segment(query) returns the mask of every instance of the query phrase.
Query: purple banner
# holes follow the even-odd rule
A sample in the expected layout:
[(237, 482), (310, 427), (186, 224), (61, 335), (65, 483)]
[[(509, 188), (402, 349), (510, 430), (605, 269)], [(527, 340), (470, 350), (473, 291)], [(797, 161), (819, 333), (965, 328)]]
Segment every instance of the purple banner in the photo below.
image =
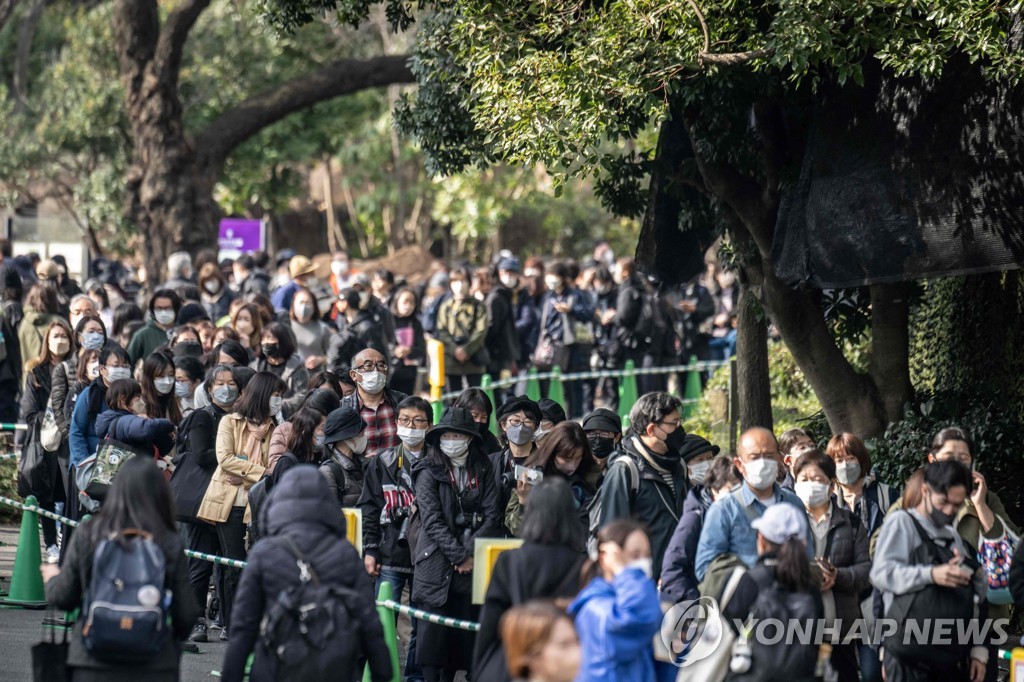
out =
[(257, 219), (247, 219), (227, 218), (220, 221), (219, 228), (218, 244), (221, 257), (236, 257), (244, 253), (264, 249), (262, 221)]

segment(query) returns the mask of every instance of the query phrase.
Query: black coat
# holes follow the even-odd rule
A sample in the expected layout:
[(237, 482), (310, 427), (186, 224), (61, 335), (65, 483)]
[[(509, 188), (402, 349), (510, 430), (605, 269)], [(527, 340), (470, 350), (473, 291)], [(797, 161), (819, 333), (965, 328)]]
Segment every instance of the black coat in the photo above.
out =
[[(398, 448), (385, 450), (367, 463), (362, 491), (357, 504), (361, 511), (364, 555), (373, 557), (384, 566), (412, 569), (412, 561), (408, 539), (399, 541), (403, 522), (407, 528), (411, 525), (405, 522), (405, 517), (397, 519), (394, 515), (395, 504), (399, 510), (415, 503), (415, 490), (408, 472), (412, 464), (402, 445)], [(401, 475), (398, 463), (399, 457), (402, 457), (402, 468), (407, 474)]]
[[(144, 663), (119, 664), (100, 661), (94, 658), (86, 651), (82, 639), (82, 629), (86, 619), (81, 616), (76, 622), (69, 641), (68, 666), (136, 674), (141, 677), (143, 673), (161, 671), (178, 671), (180, 652), (177, 642), (185, 638), (201, 613), (188, 578), (187, 562), (180, 537), (176, 532), (167, 532), (154, 538), (165, 555), (165, 585), (172, 593), (170, 612), (173, 637), (169, 638), (162, 650), (152, 659)], [(97, 545), (90, 530), (89, 521), (85, 521), (72, 535), (60, 574), (45, 585), (47, 603), (57, 608), (69, 611), (84, 606), (85, 593), (91, 581), (94, 553)]]
[(485, 304), (488, 312), (489, 322), (485, 343), (490, 355), (489, 371), (496, 371), (511, 368), (514, 363), (518, 362), (520, 346), (519, 338), (516, 332), (512, 303), (511, 291), (503, 288), (496, 288), (485, 298)]
[[(503, 485), (502, 480), (505, 473), (513, 474), (515, 464), (524, 465), (526, 457), (519, 459), (512, 457), (507, 445), (504, 449), (491, 453), (488, 457), (493, 471), (498, 497), (498, 507), (502, 514), (502, 519), (504, 512), (508, 505), (514, 485), (510, 486)], [(505, 528), (502, 520), (502, 534), (507, 537), (511, 537), (512, 533)]]
[(371, 312), (360, 310), (352, 321), (346, 324), (338, 333), (331, 336), (327, 357), (330, 370), (336, 372), (340, 370), (350, 368), (352, 358), (361, 351), (368, 348), (379, 351), (386, 357), (390, 357), (390, 350), (394, 343), (393, 339), (389, 341), (382, 326)]
[[(471, 587), (471, 574), (455, 574), (454, 568), (473, 556), (473, 541), (477, 537), (500, 537), (501, 529), (494, 475), (487, 457), (474, 450), (466, 462), (472, 483), (459, 496), (449, 479), (449, 467), (431, 463), (431, 458), (436, 455), (429, 446), (425, 451), (423, 458), (414, 470), (414, 477), (420, 527), (414, 560), (413, 600), (426, 609), (443, 606), (447, 601), (450, 587), (461, 594), (469, 594)], [(469, 539), (464, 538), (465, 527), (457, 526), (456, 521), (461, 506), (464, 517), (475, 513), (481, 517), (478, 527), (470, 533)]]
[(288, 536), (311, 564), (321, 584), (334, 585), (359, 592), (361, 599), (357, 612), (350, 615), (357, 624), (362, 654), (368, 658), (374, 681), (391, 679), (390, 657), (374, 602), (373, 585), (356, 550), (346, 539), (344, 516), (316, 468), (308, 465), (297, 465), (271, 491), (261, 510), (260, 526), (264, 534), (251, 550), (236, 591), (231, 620), (231, 636), (224, 659), (223, 680), (242, 681), (246, 660), (255, 647), (255, 656), (249, 680), (253, 682), (275, 679), (276, 665), (272, 654), (258, 640), (260, 622), (267, 608), (279, 594), (298, 584), (299, 574), (294, 555), (275, 537)]
[(472, 674), (473, 679), (491, 682), (506, 682), (511, 679), (508, 673), (499, 631), (500, 618), (511, 608), (536, 598), (572, 598), (579, 592), (581, 570), (586, 556), (567, 547), (526, 543), (521, 548), (501, 553), (496, 561), (480, 616), (480, 628), (475, 643)]

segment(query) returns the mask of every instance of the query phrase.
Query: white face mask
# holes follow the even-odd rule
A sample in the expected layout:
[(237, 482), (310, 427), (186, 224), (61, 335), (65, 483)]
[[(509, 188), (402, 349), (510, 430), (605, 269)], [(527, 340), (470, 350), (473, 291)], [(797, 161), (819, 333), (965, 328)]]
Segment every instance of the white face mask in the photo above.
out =
[(409, 448), (418, 449), (424, 441), (426, 430), (399, 426), (397, 429), (397, 434), (401, 441)]
[(518, 282), (518, 277), (512, 273), (500, 274), (500, 280), (503, 285), (508, 288), (513, 289), (517, 288)]
[(204, 289), (210, 294), (215, 294), (220, 291), (221, 285), (219, 281), (215, 279), (210, 279), (212, 280), (207, 280), (204, 284)]
[(52, 337), (49, 341), (49, 349), (51, 353), (58, 356), (62, 356), (68, 352), (70, 348), (70, 343), (68, 339), (64, 338)]
[(554, 277), (545, 278), (545, 284), (548, 289), (556, 291), (560, 290), (562, 286), (562, 279)]
[(222, 385), (214, 388), (212, 394), (214, 401), (222, 405), (229, 406), (234, 403), (238, 396), (238, 392), (237, 387), (229, 385)]
[(454, 281), (450, 283), (450, 287), (453, 295), (458, 298), (464, 296), (466, 288), (466, 283), (463, 281)]
[(129, 368), (125, 367), (107, 367), (107, 380), (111, 383), (118, 380), (128, 379), (131, 378), (131, 372)]
[(647, 578), (651, 578), (653, 573), (653, 559), (648, 557), (648, 558), (637, 559), (627, 564), (626, 568), (635, 568), (641, 570)]
[(87, 376), (90, 380), (94, 379), (99, 376), (99, 361), (94, 361), (87, 364)]
[(345, 441), (347, 445), (353, 454), (360, 455), (364, 453), (367, 446), (367, 437), (365, 433), (362, 433), (351, 439)]
[(331, 269), (332, 273), (336, 276), (343, 276), (348, 273), (349, 265), (347, 261), (333, 261), (331, 264)]
[(848, 460), (836, 465), (836, 478), (842, 485), (852, 485), (860, 478), (862, 473), (860, 465), (856, 460)]
[(778, 471), (778, 461), (768, 458), (763, 458), (744, 464), (745, 473), (744, 478), (751, 488), (761, 491), (770, 488), (776, 482)]
[(689, 468), (690, 478), (693, 483), (700, 485), (704, 484), (706, 473), (711, 465), (711, 461), (703, 461), (690, 466)]
[(443, 436), (440, 441), (440, 449), (456, 466), (464, 466), (468, 456), (469, 443), (468, 439), (445, 439)]
[(154, 380), (154, 384), (158, 392), (162, 395), (169, 394), (174, 387), (175, 381), (173, 377), (162, 377)]
[(70, 317), (70, 325), (72, 330), (77, 329), (79, 323), (84, 316), (83, 314), (72, 314)]
[(98, 350), (102, 348), (106, 339), (103, 334), (99, 332), (87, 332), (82, 335), (82, 344), (85, 349), (90, 350)]
[(177, 397), (182, 398), (187, 398), (189, 393), (190, 387), (190, 383), (186, 381), (175, 381), (175, 393)]
[(283, 398), (278, 396), (271, 396), (269, 400), (269, 409), (271, 416), (277, 415), (281, 411), (283, 404)]
[(154, 315), (155, 320), (159, 325), (166, 326), (173, 324), (175, 317), (175, 312), (172, 310), (167, 310), (155, 310)]
[(361, 385), (364, 391), (372, 395), (376, 395), (384, 389), (385, 383), (385, 376), (380, 372), (375, 370), (367, 373), (357, 372), (362, 379)]
[(807, 508), (811, 508), (820, 506), (828, 500), (829, 490), (829, 486), (823, 483), (812, 481), (800, 481), (795, 484), (794, 491)]
[(362, 292), (359, 294), (360, 308), (366, 310), (370, 302), (371, 296), (371, 292)]
[(295, 313), (298, 320), (304, 322), (310, 320), (313, 315), (313, 306), (308, 303), (301, 303), (295, 305)]

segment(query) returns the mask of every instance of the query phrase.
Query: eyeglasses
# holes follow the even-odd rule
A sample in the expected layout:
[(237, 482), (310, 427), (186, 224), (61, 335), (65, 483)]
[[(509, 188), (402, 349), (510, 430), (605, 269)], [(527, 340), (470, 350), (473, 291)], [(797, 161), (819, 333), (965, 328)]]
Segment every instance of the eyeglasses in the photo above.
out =
[(398, 426), (407, 427), (414, 426), (420, 428), (427, 426), (429, 424), (429, 420), (421, 417), (414, 418), (398, 417), (397, 422)]
[(363, 372), (370, 372), (376, 370), (383, 372), (388, 371), (388, 364), (384, 361), (379, 361), (375, 363), (368, 361), (354, 368), (358, 371)]
[(670, 426), (676, 428), (680, 426), (682, 420), (678, 420), (672, 421), (663, 420), (658, 422), (659, 425), (663, 425)]
[(507, 426), (512, 427), (525, 426), (532, 429), (536, 428), (537, 424), (533, 420), (527, 419), (523, 419), (516, 417), (511, 417), (506, 422)]

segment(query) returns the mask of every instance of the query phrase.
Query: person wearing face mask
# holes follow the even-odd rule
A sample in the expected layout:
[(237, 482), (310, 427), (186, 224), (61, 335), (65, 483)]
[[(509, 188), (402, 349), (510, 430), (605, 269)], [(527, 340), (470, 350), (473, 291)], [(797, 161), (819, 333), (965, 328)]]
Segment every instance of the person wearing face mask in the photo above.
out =
[[(589, 507), (601, 483), (602, 472), (598, 467), (592, 454), (584, 431), (577, 423), (567, 421), (556, 426), (542, 445), (527, 457), (524, 467), (542, 472), (544, 478), (563, 478), (568, 482), (574, 499), (576, 515), (581, 527), (585, 529), (589, 527)], [(523, 512), (527, 505), (529, 496), (534, 486), (523, 477), (516, 481), (515, 495), (511, 495), (504, 512), (505, 525), (514, 535), (519, 536)]]
[[(340, 398), (333, 388), (325, 385), (320, 387), (310, 389), (305, 398), (300, 408), (311, 408), (326, 416), (340, 407)], [(275, 474), (277, 461), (288, 452), (288, 444), (291, 439), (293, 428), (292, 419), (280, 423), (275, 429), (271, 440), (268, 457), (268, 475)], [(318, 460), (314, 463), (319, 465), (324, 457), (324, 450), (321, 438), (317, 451)]]
[(166, 418), (176, 425), (180, 423), (182, 419), (181, 407), (175, 393), (175, 368), (173, 356), (167, 350), (154, 353), (146, 358), (143, 364), (141, 375), (142, 396), (145, 406), (144, 410), (146, 415), (153, 418)]
[[(615, 320), (618, 291), (610, 271), (605, 267), (599, 267), (594, 274), (594, 287), (593, 291), (595, 314), (595, 354), (590, 363), (593, 369), (613, 370), (620, 369), (622, 365), (621, 349), (616, 336)], [(607, 377), (598, 380), (596, 387), (597, 394), (601, 396), (606, 406), (613, 411), (618, 411), (618, 381), (613, 377)]]
[[(425, 453), (414, 468), (414, 481), (420, 524), (416, 545), (413, 599), (425, 609), (444, 616), (476, 621), (480, 610), (472, 604), (473, 547), (476, 538), (495, 537), (501, 532), (497, 504), (497, 491), (489, 461), (480, 446), (479, 431), (469, 411), (452, 406), (443, 412), (440, 421), (427, 432)], [(427, 682), (450, 681), (458, 670), (470, 670), (475, 634), (423, 621), (418, 625), (417, 660)]]
[[(60, 411), (61, 415), (57, 424), (64, 423), (70, 438), (71, 419), (78, 398), (84, 389), (99, 377), (100, 362), (99, 361), (100, 351), (94, 350), (81, 351), (75, 373), (70, 379), (71, 383), (63, 402)], [(57, 410), (57, 406), (54, 402), (54, 409)]]
[(371, 459), (383, 450), (397, 447), (400, 442), (397, 432), (397, 407), (407, 396), (402, 393), (386, 387), (387, 379), (390, 368), (381, 352), (370, 349), (364, 349), (353, 358), (349, 376), (356, 385), (356, 391), (342, 399), (342, 405), (354, 408), (366, 424), (367, 446), (364, 458)]
[(647, 525), (655, 576), (659, 576), (665, 552), (681, 515), (688, 490), (686, 471), (680, 455), (681, 444), (686, 435), (681, 425), (680, 401), (672, 395), (658, 392), (642, 395), (630, 412), (631, 433), (623, 442), (624, 455), (619, 457), (608, 466), (601, 489), (602, 500), (599, 527), (620, 519), (635, 519)]
[[(44, 448), (41, 435), (44, 427), (44, 420), (51, 397), (52, 375), (56, 366), (66, 361), (73, 353), (71, 342), (72, 333), (66, 322), (62, 320), (50, 324), (44, 334), (44, 345), (41, 355), (27, 362), (25, 387), (22, 393), (20, 419), (28, 428), (17, 433), (16, 445), (20, 446), (21, 454), (18, 469), (18, 492), (23, 498), (34, 494), (42, 508), (54, 511), (56, 503), (64, 502), (66, 487), (65, 475), (69, 456), (67, 442), (62, 437), (56, 449)], [(59, 556), (55, 522), (44, 517), (42, 521), (46, 562), (57, 563)]]
[[(94, 353), (102, 348), (106, 341), (105, 328), (100, 318), (95, 314), (86, 312), (79, 319), (77, 325), (72, 327), (74, 331), (72, 337), (77, 342), (73, 344), (76, 351), (69, 354), (65, 360), (52, 366), (50, 402), (53, 411), (53, 415), (62, 439), (66, 442), (69, 435), (70, 425), (70, 410), (65, 409), (69, 402), (69, 395), (73, 392), (79, 372), (79, 367), (83, 354), (93, 351), (93, 360), (98, 368)], [(64, 469), (66, 475), (68, 453), (65, 445), (64, 454), (65, 464)], [(96, 378), (95, 372), (88, 380)], [(72, 408), (74, 400), (71, 401)]]
[[(249, 488), (264, 476), (268, 463), (268, 450), (275, 423), (274, 415), (280, 411), (281, 397), (288, 387), (277, 376), (268, 372), (258, 372), (246, 385), (233, 407), (233, 411), (222, 419), (218, 426), (215, 448), (217, 465), (196, 514), (198, 520), (214, 524), (218, 539), (218, 555), (239, 560), (245, 560), (245, 537), (247, 524), (251, 523), (251, 511), (248, 504), (247, 493)], [(221, 607), (225, 626), (221, 634), (221, 641), (227, 641), (234, 595), (239, 577), (239, 568), (222, 567), (223, 583)]]
[[(510, 397), (498, 410), (496, 415), (501, 437), (500, 441), (502, 445), (500, 451), (491, 453), (488, 457), (495, 475), (495, 482), (498, 493), (498, 509), (505, 510), (515, 488), (514, 467), (525, 465), (526, 460), (538, 447), (534, 438), (534, 434), (543, 416), (537, 403), (524, 395)], [(505, 534), (510, 536), (511, 532), (506, 527)]]
[[(916, 647), (905, 655), (901, 644), (909, 634), (904, 629), (906, 621), (921, 618), (921, 610), (926, 608), (929, 620), (940, 618), (953, 620), (952, 632), (970, 632), (970, 628), (985, 628), (991, 624), (979, 622), (987, 595), (986, 575), (976, 560), (977, 552), (954, 528), (956, 517), (968, 499), (973, 486), (970, 470), (958, 460), (941, 460), (925, 465), (919, 503), (911, 509), (890, 512), (884, 522), (876, 544), (870, 575), (871, 584), (881, 592), (885, 617), (896, 620), (899, 629), (883, 642), (883, 669), (887, 680), (964, 680), (983, 682), (990, 653), (984, 642), (970, 641), (969, 648), (944, 644)], [(943, 604), (949, 613), (935, 613), (937, 604)], [(953, 644), (965, 644), (954, 634)]]
[(148, 307), (150, 318), (146, 325), (134, 334), (127, 348), (132, 368), (141, 360), (148, 357), (158, 348), (167, 344), (169, 333), (175, 326), (182, 303), (177, 293), (168, 289), (161, 289), (156, 291), (150, 299)]
[(442, 303), (438, 311), (434, 337), (444, 345), (444, 363), (447, 391), (460, 391), (465, 388), (479, 386), (483, 375), (492, 359), (490, 349), (486, 344), (488, 329), (490, 322), (486, 306), (470, 295), (470, 276), (467, 268), (455, 268), (450, 274), (449, 286), (452, 295)]
[(266, 272), (256, 266), (255, 258), (250, 254), (243, 254), (232, 263), (234, 289), (242, 296), (250, 294), (268, 295), (269, 291), (270, 277)]
[(195, 408), (195, 399), (196, 391), (204, 378), (204, 368), (198, 358), (190, 356), (174, 356), (175, 382), (174, 392), (183, 418), (189, 415)]
[[(871, 564), (868, 535), (858, 515), (839, 507), (830, 495), (832, 482), (836, 478), (834, 461), (813, 448), (799, 456), (794, 464), (795, 492), (805, 506), (813, 539), (815, 560), (822, 573), (821, 593), (827, 627), (841, 625), (840, 636), (845, 640), (857, 619), (861, 617), (860, 597), (870, 586), (868, 575)], [(830, 660), (839, 682), (859, 682), (858, 642), (834, 643)]]
[[(409, 396), (398, 405), (398, 433), (401, 443), (397, 448), (385, 450), (367, 464), (362, 492), (357, 505), (362, 510), (364, 563), (367, 573), (377, 581), (376, 592), (383, 581), (392, 586), (395, 601), (401, 601), (403, 592), (408, 587), (411, 598), (414, 576), (413, 557), (410, 548), (410, 535), (416, 533), (411, 520), (417, 504), (412, 474), (424, 451), (426, 432), (430, 428), (432, 411), (428, 402), (419, 397)], [(413, 618), (405, 668), (405, 680), (422, 679), (416, 662), (418, 621)]]
[(582, 426), (587, 435), (588, 443), (600, 470), (605, 471), (614, 458), (621, 454), (622, 428), (621, 418), (612, 410), (605, 408), (597, 408), (583, 418)]
[(603, 527), (598, 534), (599, 555), (584, 566), (581, 581), (585, 586), (567, 610), (573, 617), (580, 641), (581, 651), (580, 673), (577, 679), (589, 682), (652, 682), (661, 679), (654, 656), (653, 641), (663, 621), (655, 581), (651, 576), (652, 546), (641, 524), (627, 520), (617, 520)]
[(393, 389), (411, 395), (415, 389), (418, 368), (426, 363), (426, 341), (422, 324), (419, 318), (418, 309), (419, 305), (416, 293), (408, 287), (400, 287), (395, 294), (392, 309), (395, 321), (396, 339), (391, 365), (393, 369), (390, 375), (389, 384)]
[(220, 267), (215, 263), (206, 263), (200, 268), (198, 282), (202, 305), (211, 320), (219, 320), (229, 314), (230, 306), (236, 295), (228, 286)]
[(72, 329), (77, 329), (80, 322), (86, 314), (97, 315), (95, 303), (85, 294), (79, 293), (70, 299), (69, 308), (69, 319)]
[(335, 295), (351, 286), (351, 277), (349, 253), (345, 249), (340, 249), (333, 253), (331, 265), (331, 274), (329, 278), (330, 285)]
[(284, 395), (281, 418), (286, 419), (297, 410), (301, 404), (308, 389), (309, 374), (302, 356), (296, 352), (295, 340), (288, 325), (280, 322), (274, 322), (265, 327), (261, 333), (261, 342), (257, 357), (249, 364), (255, 371), (267, 371), (279, 377), (288, 387)]
[(537, 403), (542, 415), (541, 419), (538, 424), (534, 435), (535, 443), (541, 444), (545, 437), (550, 434), (554, 427), (567, 419), (566, 412), (560, 404), (550, 399), (544, 398)]
[(511, 304), (513, 321), (518, 344), (515, 359), (521, 373), (525, 372), (536, 346), (539, 333), (539, 311), (535, 300), (525, 288), (525, 279), (521, 274), (522, 268), (519, 260), (514, 257), (504, 257), (498, 262), (499, 287)]
[(784, 432), (778, 439), (780, 455), (782, 455), (784, 467), (781, 468), (779, 474), (781, 478), (779, 482), (781, 486), (790, 490), (794, 489), (795, 479), (792, 469), (797, 458), (805, 452), (816, 448), (816, 444), (807, 432), (799, 428), (793, 428)]
[(478, 426), (482, 442), (483, 451), (487, 453), (497, 452), (502, 448), (498, 439), (490, 430), (491, 415), (494, 411), (492, 402), (485, 391), (478, 387), (464, 389), (454, 401), (453, 406), (469, 410)]
[[(473, 292), (477, 299), (482, 301), (487, 310), (488, 324), (485, 339), (485, 345), (490, 356), (486, 371), (493, 377), (509, 376), (518, 369), (520, 346), (519, 338), (516, 329), (511, 292), (506, 289), (495, 286), (495, 278), (492, 268), (482, 267), (476, 269), (473, 274)], [(495, 399), (499, 402), (504, 400), (505, 392), (504, 388), (495, 388)]]
[(107, 397), (110, 408), (98, 416), (96, 423), (96, 433), (100, 440), (109, 439), (121, 442), (134, 448), (141, 453), (151, 453), (155, 451), (158, 458), (166, 457), (174, 448), (174, 424), (165, 418), (154, 418), (146, 414), (146, 405), (139, 382), (130, 379), (114, 381), (107, 391)]
[[(557, 365), (564, 372), (579, 372), (589, 369), (590, 352), (594, 339), (593, 332), (594, 310), (592, 298), (571, 286), (568, 267), (562, 263), (555, 263), (545, 272), (545, 283), (548, 290), (544, 297), (541, 312), (539, 341), (533, 359), (535, 365), (545, 371)], [(584, 403), (583, 386), (578, 380), (568, 383), (568, 414), (581, 415), (589, 409)], [(546, 382), (541, 383), (542, 394), (547, 392)]]
[(331, 330), (321, 319), (320, 310), (315, 297), (309, 289), (304, 287), (296, 291), (289, 314), (289, 327), (296, 341), (296, 352), (305, 358), (305, 367), (311, 373), (320, 369), (326, 363), (330, 342)]
[[(836, 495), (836, 503), (839, 508), (850, 510), (859, 517), (867, 532), (869, 538), (874, 537), (883, 524), (886, 515), (895, 502), (900, 500), (902, 491), (897, 487), (888, 485), (877, 478), (872, 471), (872, 464), (870, 454), (861, 438), (851, 433), (840, 433), (831, 438), (824, 453), (835, 462), (837, 488)], [(869, 679), (880, 679), (880, 670), (878, 675), (870, 676)]]
[[(216, 440), (221, 419), (231, 411), (240, 393), (232, 366), (225, 364), (217, 364), (207, 372), (201, 391), (206, 394), (207, 404), (194, 410), (181, 424), (178, 433), (171, 486), (177, 518), (184, 526), (187, 547), (192, 551), (215, 555), (219, 550), (219, 542), (215, 526), (200, 520), (196, 516), (202, 500), (217, 467)], [(214, 565), (201, 559), (189, 558), (189, 578), (197, 603), (203, 605), (206, 601)], [(205, 618), (200, 617), (195, 624), (189, 638), (193, 642), (208, 642), (208, 626)], [(218, 594), (224, 592), (220, 584)]]
[[(781, 459), (776, 439), (772, 431), (755, 426), (741, 434), (734, 463), (744, 480), (738, 490), (712, 504), (705, 515), (704, 524), (697, 550), (695, 571), (697, 578), (707, 585), (701, 588), (702, 594), (719, 592), (717, 581), (727, 578), (735, 564), (731, 559), (737, 559), (748, 567), (754, 566), (758, 558), (757, 535), (751, 523), (773, 505), (782, 503), (792, 505), (803, 514), (804, 505), (793, 492), (781, 487), (776, 483)], [(813, 559), (813, 544), (809, 536), (806, 543), (809, 559)], [(719, 562), (710, 580), (706, 574), (715, 560)]]
[[(660, 583), (661, 601), (673, 604), (686, 600), (695, 600), (700, 597), (699, 584), (695, 574), (694, 562), (706, 511), (714, 502), (738, 488), (741, 479), (730, 457), (716, 457), (708, 463), (710, 467), (702, 474), (700, 484), (692, 478), (694, 485), (687, 497), (682, 515), (666, 551), (663, 561)], [(688, 441), (692, 434), (687, 434)]]
[(53, 288), (37, 284), (31, 288), (26, 296), (24, 304), (24, 316), (19, 326), (17, 335), (22, 361), (27, 364), (30, 360), (39, 357), (44, 348), (44, 334), (51, 324), (59, 320), (64, 321), (59, 312), (59, 305)]
[[(99, 440), (95, 431), (95, 423), (97, 416), (108, 409), (105, 398), (107, 389), (113, 381), (131, 378), (130, 360), (128, 355), (120, 346), (108, 345), (101, 350), (99, 357), (99, 374), (79, 395), (74, 405), (69, 432), (70, 464), (74, 467), (96, 452)], [(74, 477), (69, 475), (69, 482)]]
[(336, 321), (340, 331), (330, 337), (327, 359), (328, 369), (337, 373), (347, 369), (352, 357), (364, 349), (372, 349), (386, 355), (389, 346), (385, 338), (385, 331), (376, 321), (372, 313), (360, 308), (360, 292), (352, 288), (343, 291), (339, 296), (337, 310), (342, 313)]
[(367, 445), (367, 424), (352, 407), (343, 405), (328, 415), (324, 427), (324, 455), (320, 470), (341, 507), (352, 507), (356, 505), (362, 492), (365, 475), (364, 456)]
[(301, 288), (306, 288), (314, 277), (317, 268), (308, 257), (301, 255), (296, 255), (287, 262), (287, 268), (289, 279), (286, 283), (274, 290), (271, 296), (271, 302), (276, 313), (286, 312), (290, 310), (294, 294)]

